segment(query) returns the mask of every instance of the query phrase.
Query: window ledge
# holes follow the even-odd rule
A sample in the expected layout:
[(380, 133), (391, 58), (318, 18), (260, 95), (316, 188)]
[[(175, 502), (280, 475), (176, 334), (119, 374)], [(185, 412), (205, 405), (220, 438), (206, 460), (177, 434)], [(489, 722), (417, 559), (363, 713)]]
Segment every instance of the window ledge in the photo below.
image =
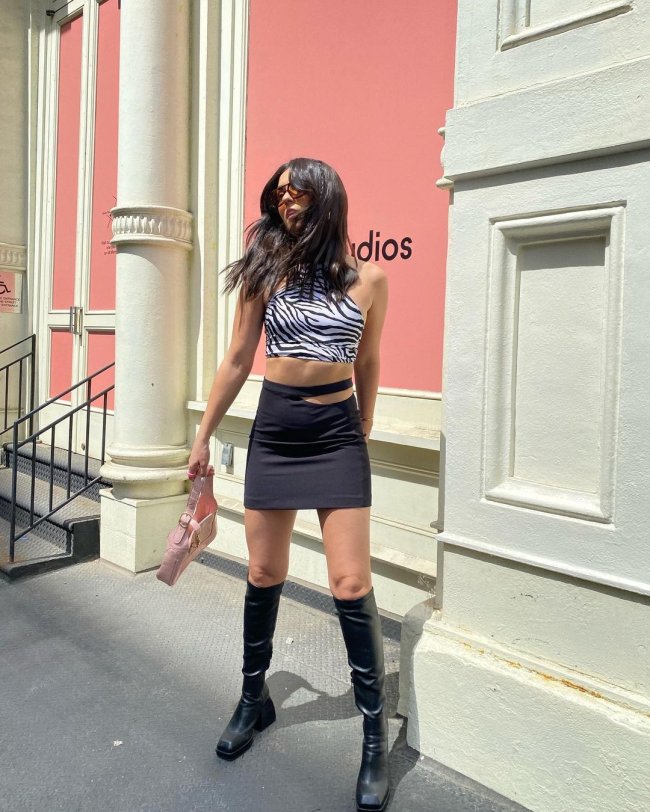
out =
[[(435, 579), (437, 574), (437, 566), (435, 561), (410, 554), (391, 547), (376, 543), (371, 541), (370, 550), (372, 559), (412, 572)], [(299, 513), (294, 526), (294, 533), (307, 538), (311, 541), (322, 541), (320, 530), (318, 526), (302, 518)], [(231, 513), (241, 519), (244, 514), (244, 507), (242, 501), (215, 493), (221, 515)]]
[[(375, 423), (370, 438), (373, 442), (388, 443), (436, 451), (440, 451), (440, 431), (423, 426), (395, 426), (380, 420)], [(252, 421), (255, 416), (255, 407), (248, 407), (244, 405), (234, 405), (226, 412), (226, 417), (244, 419)], [(187, 405), (188, 411), (204, 412), (206, 407), (206, 401), (188, 401)]]

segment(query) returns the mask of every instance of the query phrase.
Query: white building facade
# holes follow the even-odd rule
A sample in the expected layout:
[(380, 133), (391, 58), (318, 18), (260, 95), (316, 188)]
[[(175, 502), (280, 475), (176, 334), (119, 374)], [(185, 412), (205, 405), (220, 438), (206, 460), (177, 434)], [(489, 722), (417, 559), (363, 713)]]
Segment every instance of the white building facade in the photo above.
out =
[(414, 617), (410, 627), (424, 629), (414, 650), (409, 723), (409, 743), (534, 810), (637, 810), (647, 808), (650, 796), (650, 549), (648, 545), (649, 435), (648, 358), (650, 167), (650, 11), (644, 4), (625, 2), (468, 2), (459, 2), (456, 103), (446, 118), (445, 174), (453, 181), (446, 308), (444, 403), (444, 516), (435, 604), (428, 619)]

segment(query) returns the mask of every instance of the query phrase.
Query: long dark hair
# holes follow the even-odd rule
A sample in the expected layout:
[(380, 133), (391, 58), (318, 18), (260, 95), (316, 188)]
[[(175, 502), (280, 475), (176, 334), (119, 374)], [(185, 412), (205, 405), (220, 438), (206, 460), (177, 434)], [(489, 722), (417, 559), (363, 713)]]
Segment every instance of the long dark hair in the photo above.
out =
[[(260, 198), (261, 217), (247, 228), (246, 247), (243, 257), (225, 268), (226, 279), (225, 290), (230, 292), (241, 286), (245, 299), (253, 299), (260, 295), (270, 295), (281, 283), (311, 288), (316, 274), (321, 274), (330, 293), (337, 298), (342, 297), (358, 277), (357, 269), (349, 266), (346, 259), (346, 250), (349, 244), (347, 225), (347, 195), (341, 179), (333, 168), (321, 161), (308, 158), (295, 158), (277, 168), (265, 185)], [(294, 236), (286, 230), (273, 197), (279, 178), (288, 169), (290, 173), (290, 185), (311, 195), (311, 204), (299, 215), (298, 232)]]

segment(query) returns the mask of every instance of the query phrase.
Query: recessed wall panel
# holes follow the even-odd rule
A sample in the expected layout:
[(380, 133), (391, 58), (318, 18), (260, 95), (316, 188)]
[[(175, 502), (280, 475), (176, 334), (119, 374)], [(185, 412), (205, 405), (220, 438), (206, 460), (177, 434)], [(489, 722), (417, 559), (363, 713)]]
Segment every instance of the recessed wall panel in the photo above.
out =
[(532, 27), (551, 23), (569, 16), (589, 12), (596, 8), (600, 8), (608, 4), (602, 0), (570, 0), (570, 3), (565, 0), (530, 0), (529, 5), (529, 25)]
[(600, 436), (602, 429), (602, 392), (605, 295), (606, 291), (605, 240), (600, 237), (521, 246), (517, 260), (518, 291), (514, 393), (513, 477), (563, 488), (597, 493), (600, 483)]
[(616, 429), (619, 389), (623, 209), (622, 205), (494, 220), (490, 274), (487, 369), (485, 388), (484, 493), (486, 499), (604, 522), (612, 522), (616, 457)]

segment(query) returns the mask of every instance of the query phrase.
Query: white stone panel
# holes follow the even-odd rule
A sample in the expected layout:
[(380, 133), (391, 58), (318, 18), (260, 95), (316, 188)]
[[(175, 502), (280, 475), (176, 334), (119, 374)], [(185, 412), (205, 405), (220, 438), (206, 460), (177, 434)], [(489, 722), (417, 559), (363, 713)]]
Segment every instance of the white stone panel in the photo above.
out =
[(602, 521), (612, 520), (613, 476), (616, 460), (615, 428), (620, 340), (621, 260), (622, 207), (603, 208), (494, 221), (487, 348), (485, 467), (487, 498)]
[[(563, 163), (581, 156), (589, 156), (614, 149), (628, 150), (635, 146), (647, 146), (650, 142), (650, 96), (637, 89), (650, 84), (650, 58), (641, 58), (608, 69), (588, 72), (551, 82), (541, 83), (516, 93), (503, 92), (493, 99), (479, 101), (449, 111), (446, 118), (446, 138), (443, 156), (446, 176), (454, 180), (465, 175), (476, 175), (538, 164)], [(550, 51), (547, 61), (554, 64), (559, 57)], [(517, 76), (519, 67), (513, 65), (512, 76)], [(596, 96), (591, 92), (595, 85), (600, 89)], [(650, 24), (646, 37), (650, 44)]]
[[(602, 422), (602, 390), (605, 298), (606, 292), (605, 239), (598, 237), (546, 243), (520, 247), (518, 261), (518, 307), (515, 332), (516, 341), (512, 476), (534, 482), (566, 488), (597, 493), (600, 487), (600, 464), (599, 445)], [(538, 407), (542, 401), (546, 404), (543, 410)]]
[[(572, 15), (586, 17), (595, 10), (617, 5), (616, 3), (608, 3), (603, 0), (572, 0), (568, 2), (564, 0), (529, 0), (528, 5), (529, 10), (528, 17), (528, 25), (532, 27), (552, 23)], [(629, 2), (624, 4), (629, 6)]]
[[(650, 638), (648, 634), (648, 614), (650, 610), (650, 598), (625, 594), (611, 588), (587, 583), (509, 561), (488, 559), (481, 555), (449, 547), (445, 553), (444, 617), (446, 623), (462, 629), (470, 628), (477, 634), (530, 656), (541, 657), (574, 671), (594, 676), (627, 691), (650, 698)], [(485, 583), (493, 584), (495, 588), (483, 589)]]
[(414, 686), (411, 690), (407, 743), (449, 767), (501, 793), (535, 812), (638, 812), (646, 808), (650, 790), (650, 706), (604, 684), (544, 661), (521, 657), (518, 650), (494, 646), (489, 639), (451, 630), (436, 615), (425, 624), (414, 658)]
[[(648, 468), (644, 461), (650, 454), (648, 427), (648, 364), (650, 346), (647, 328), (650, 299), (647, 270), (650, 258), (645, 238), (650, 210), (648, 202), (648, 152), (640, 152), (576, 163), (550, 174), (543, 170), (512, 173), (496, 192), (494, 177), (457, 183), (451, 217), (458, 240), (451, 240), (447, 291), (445, 395), (445, 541), (618, 587), (650, 594), (647, 518)], [(501, 376), (512, 372), (511, 348), (506, 343), (515, 330), (512, 326), (492, 326), (492, 319), (513, 318), (514, 307), (499, 307), (500, 302), (514, 303), (514, 293), (497, 290), (504, 280), (514, 286), (517, 253), (507, 248), (505, 234), (509, 226), (522, 229), (510, 242), (534, 242), (608, 234), (607, 355), (612, 363), (604, 374), (601, 489), (598, 495), (510, 478), (507, 497), (498, 501), (493, 490), (507, 478), (511, 457), (498, 449), (507, 449), (512, 419), (501, 406), (494, 413), (489, 398), (511, 395), (512, 381), (495, 381), (494, 362), (502, 362)], [(554, 412), (552, 397), (539, 398), (539, 413)], [(568, 224), (561, 229), (558, 219), (547, 231), (542, 226), (543, 218), (564, 218)], [(488, 329), (492, 338), (485, 349)]]
[(501, 37), (500, 46), (502, 50), (514, 47), (543, 38), (556, 35), (610, 18), (631, 11), (633, 6), (630, 0), (574, 0), (570, 4), (559, 0), (502, 0), (500, 9)]
[(165, 551), (167, 536), (171, 529), (175, 527), (187, 501), (187, 494), (145, 500), (115, 497), (113, 490), (106, 489), (100, 492), (102, 521), (100, 543), (100, 555), (103, 560), (108, 561), (128, 571), (136, 573), (159, 566)]
[[(495, 97), (517, 90), (536, 87), (567, 78), (574, 78), (627, 62), (632, 62), (650, 53), (650, 10), (648, 4), (608, 0), (591, 7), (590, 0), (573, 0), (564, 4), (559, 0), (531, 0), (529, 9), (526, 0), (459, 0), (455, 110), (478, 100)], [(514, 112), (514, 116), (535, 114), (520, 103)], [(483, 118), (483, 126), (491, 125), (492, 116)], [(453, 139), (447, 131), (447, 143), (453, 146)], [(530, 19), (538, 21), (540, 25), (528, 25)], [(588, 138), (589, 132), (583, 132), (583, 140)], [(495, 145), (499, 142), (494, 138), (489, 141)]]

